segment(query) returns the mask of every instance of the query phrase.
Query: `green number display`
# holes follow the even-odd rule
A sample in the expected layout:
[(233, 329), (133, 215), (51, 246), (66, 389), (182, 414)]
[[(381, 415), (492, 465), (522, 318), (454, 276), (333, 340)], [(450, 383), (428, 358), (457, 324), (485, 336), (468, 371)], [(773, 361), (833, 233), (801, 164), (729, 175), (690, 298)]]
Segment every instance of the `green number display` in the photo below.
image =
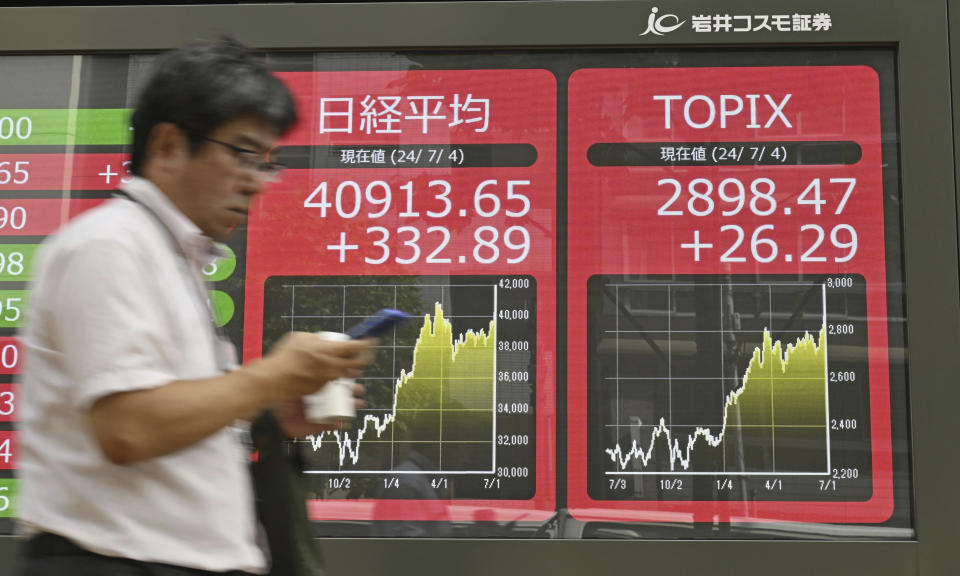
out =
[(19, 480), (11, 478), (0, 478), (0, 518), (16, 517), (16, 511), (17, 496), (19, 491)]
[(129, 118), (132, 111), (128, 109), (0, 109), (0, 146), (23, 145), (121, 145), (129, 143), (133, 136), (129, 126)]
[(224, 280), (230, 277), (235, 270), (237, 263), (236, 256), (232, 249), (225, 245), (220, 245), (220, 248), (226, 252), (226, 256), (217, 259), (203, 268), (203, 273), (207, 280), (216, 282)]
[(16, 328), (22, 326), (24, 322), (24, 316), (27, 306), (28, 290), (0, 290), (0, 327), (7, 328)]
[(218, 290), (209, 290), (208, 294), (211, 310), (212, 310), (215, 322), (218, 327), (223, 327), (232, 320), (235, 310), (235, 305), (232, 298), (226, 293)]
[(26, 281), (31, 280), (32, 276), (34, 256), (38, 245), (34, 244), (0, 244), (0, 281)]

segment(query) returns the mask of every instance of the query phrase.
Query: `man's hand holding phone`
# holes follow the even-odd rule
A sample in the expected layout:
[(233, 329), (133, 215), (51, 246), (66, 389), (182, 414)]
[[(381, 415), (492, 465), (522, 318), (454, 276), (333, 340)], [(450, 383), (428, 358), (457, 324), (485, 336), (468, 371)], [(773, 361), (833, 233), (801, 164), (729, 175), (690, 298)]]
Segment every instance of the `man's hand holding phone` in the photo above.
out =
[(244, 368), (268, 386), (274, 401), (297, 399), (318, 390), (328, 382), (340, 378), (353, 378), (359, 375), (364, 367), (372, 361), (375, 342), (371, 339), (336, 341), (324, 338), (316, 334), (301, 332), (291, 332), (286, 335), (258, 362), (253, 363)]

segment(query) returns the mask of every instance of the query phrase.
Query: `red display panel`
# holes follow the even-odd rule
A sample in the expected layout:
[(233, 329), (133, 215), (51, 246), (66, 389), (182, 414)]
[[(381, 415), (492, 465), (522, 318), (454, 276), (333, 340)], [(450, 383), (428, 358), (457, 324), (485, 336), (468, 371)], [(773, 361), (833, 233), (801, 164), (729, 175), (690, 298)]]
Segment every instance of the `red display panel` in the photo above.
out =
[(17, 457), (18, 452), (16, 438), (16, 432), (12, 431), (0, 431), (0, 470), (12, 470), (16, 469)]
[(884, 522), (893, 512), (886, 250), (879, 83), (876, 71), (861, 65), (731, 68), (583, 69), (572, 74), (569, 85), (568, 444), (569, 507), (576, 518), (586, 520), (710, 522), (715, 521)]
[(274, 157), (292, 168), (257, 199), (248, 224), (245, 295), (244, 360), (260, 357), (286, 330), (342, 331), (382, 306), (404, 309), (414, 318), (380, 341), (376, 359), (362, 380), (367, 389), (367, 406), (351, 428), (309, 438), (305, 468), (317, 497), (308, 506), (312, 520), (444, 520), (543, 521), (555, 511), (554, 375), (556, 322), (556, 79), (544, 70), (422, 70), (366, 72), (291, 72), (279, 74), (291, 88), (303, 120), (282, 142)]
[(11, 374), (19, 374), (22, 367), (22, 345), (18, 337), (0, 337), (0, 374), (8, 375)]
[(16, 421), (17, 411), (17, 385), (13, 384), (0, 384), (0, 422), (12, 422)]
[(74, 190), (113, 190), (130, 179), (129, 167), (130, 163), (125, 154), (114, 153), (112, 154), (0, 154), (0, 190), (57, 190), (70, 188)]
[(0, 199), (0, 236), (44, 236), (52, 234), (70, 219), (104, 201), (102, 198), (92, 198), (44, 199), (25, 198), (21, 199)]
[[(0, 325), (0, 380), (0, 420), (7, 427), (14, 426), (18, 418), (19, 400), (19, 384), (10, 382), (22, 372), (23, 350), (21, 340), (14, 335), (23, 325), (26, 312), (22, 305), (29, 300), (28, 283), (33, 277), (35, 258), (43, 237), (51, 235), (73, 218), (105, 201), (110, 191), (130, 180), (128, 156), (117, 149), (117, 153), (68, 153), (69, 147), (35, 146), (31, 137), (44, 137), (41, 133), (28, 131), (17, 134), (19, 146), (8, 148), (9, 153), (0, 154), (0, 191), (5, 196), (0, 201), (0, 238), (7, 238), (0, 246), (0, 281), (7, 283), (6, 297), (0, 299), (2, 309)], [(0, 431), (0, 469), (5, 477), (15, 474), (18, 458), (17, 433), (12, 430)], [(3, 119), (19, 118), (21, 126), (30, 125), (30, 113), (8, 114)], [(75, 131), (63, 125), (55, 136), (76, 135)], [(9, 497), (15, 509), (16, 493), (11, 492)]]

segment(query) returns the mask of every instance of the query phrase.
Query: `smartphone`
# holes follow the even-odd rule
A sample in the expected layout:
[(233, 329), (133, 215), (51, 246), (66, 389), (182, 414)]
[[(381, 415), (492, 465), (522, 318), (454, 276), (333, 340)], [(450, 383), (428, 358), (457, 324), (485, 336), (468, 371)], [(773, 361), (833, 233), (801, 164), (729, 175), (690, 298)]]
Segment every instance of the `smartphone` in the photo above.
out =
[(384, 308), (347, 330), (346, 334), (352, 339), (358, 339), (366, 337), (378, 337), (386, 332), (393, 327), (409, 318), (409, 314), (399, 310)]

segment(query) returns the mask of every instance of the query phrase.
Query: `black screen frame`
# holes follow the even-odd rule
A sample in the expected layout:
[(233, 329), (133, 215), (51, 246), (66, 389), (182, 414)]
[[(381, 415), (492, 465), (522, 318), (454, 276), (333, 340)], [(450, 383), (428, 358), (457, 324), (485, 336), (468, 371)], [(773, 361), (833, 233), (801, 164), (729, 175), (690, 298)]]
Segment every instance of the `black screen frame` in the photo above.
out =
[[(453, 567), (466, 574), (580, 573), (602, 567), (710, 574), (727, 565), (740, 574), (769, 574), (774, 565), (780, 575), (866, 573), (884, 575), (953, 573), (952, 547), (960, 505), (954, 486), (960, 464), (939, 456), (950, 449), (948, 424), (955, 417), (952, 407), (960, 403), (960, 391), (949, 382), (960, 370), (960, 357), (953, 349), (960, 340), (960, 283), (958, 276), (957, 200), (951, 104), (949, 22), (954, 2), (924, 0), (912, 3), (852, 1), (829, 7), (835, 27), (815, 35), (763, 32), (700, 35), (684, 30), (664, 37), (642, 36), (653, 2), (603, 1), (475, 2), (10, 8), (0, 9), (5, 34), (0, 37), (0, 54), (150, 52), (228, 33), (259, 50), (468, 49), (514, 48), (685, 47), (734, 46), (762, 49), (773, 46), (884, 46), (896, 49), (900, 74), (898, 85), (907, 313), (917, 540), (900, 542), (641, 541), (637, 542), (464, 540), (460, 541), (339, 539), (322, 541), (331, 572), (376, 573), (386, 569), (402, 573), (446, 573)], [(810, 13), (814, 8), (797, 1), (774, 0), (761, 3), (736, 0), (719, 6), (711, 1), (672, 2), (669, 9), (678, 13)], [(0, 538), (0, 558), (10, 559), (20, 539)]]

